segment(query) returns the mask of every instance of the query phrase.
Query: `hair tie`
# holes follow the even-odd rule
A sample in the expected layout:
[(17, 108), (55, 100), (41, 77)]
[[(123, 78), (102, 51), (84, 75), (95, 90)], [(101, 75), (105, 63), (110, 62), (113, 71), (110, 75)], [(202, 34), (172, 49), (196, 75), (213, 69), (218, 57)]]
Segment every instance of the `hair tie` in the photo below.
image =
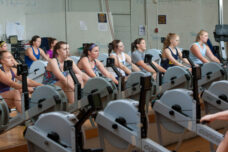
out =
[(90, 52), (94, 47), (98, 46), (96, 44), (92, 44), (89, 48)]

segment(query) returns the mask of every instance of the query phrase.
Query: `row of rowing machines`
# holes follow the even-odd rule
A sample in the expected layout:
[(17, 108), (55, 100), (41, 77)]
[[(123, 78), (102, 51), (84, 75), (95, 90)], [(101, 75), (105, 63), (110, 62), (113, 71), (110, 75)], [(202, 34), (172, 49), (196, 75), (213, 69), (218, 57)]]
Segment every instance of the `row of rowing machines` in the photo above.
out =
[[(83, 151), (83, 144), (82, 139), (81, 126), (88, 117), (95, 111), (104, 107), (103, 111), (97, 114), (96, 119), (99, 129), (99, 135), (101, 138), (108, 137), (108, 140), (114, 145), (121, 148), (126, 147), (126, 145), (131, 144), (145, 151), (152, 151), (157, 148), (157, 151), (165, 151), (165, 148), (147, 138), (147, 117), (145, 109), (152, 97), (157, 99), (153, 104), (153, 108), (156, 113), (158, 119), (157, 123), (164, 124), (168, 130), (175, 132), (182, 132), (184, 128), (197, 133), (216, 145), (223, 139), (223, 135), (210, 128), (205, 125), (199, 124), (200, 113), (199, 100), (196, 98), (198, 94), (198, 85), (203, 84), (198, 82), (204, 72), (200, 72), (199, 67), (192, 66), (193, 73), (185, 72), (184, 76), (187, 81), (183, 83), (193, 88), (193, 92), (186, 89), (172, 89), (181, 86), (178, 85), (180, 76), (176, 72), (177, 76), (172, 75), (168, 78), (166, 72), (162, 78), (163, 84), (162, 85), (151, 79), (150, 74), (140, 72), (132, 73), (126, 82), (119, 78), (119, 82), (118, 89), (109, 79), (99, 78), (90, 79), (82, 90), (75, 76), (72, 71), (72, 62), (69, 61), (64, 64), (64, 69), (69, 71), (75, 83), (75, 103), (71, 105), (67, 104), (66, 96), (60, 88), (55, 86), (43, 86), (36, 89), (29, 100), (26, 89), (22, 90), (24, 98), (22, 102), (24, 108), (22, 113), (15, 118), (9, 119), (7, 112), (8, 109), (6, 104), (1, 104), (1, 117), (4, 118), (1, 122), (1, 132), (6, 131), (25, 121), (36, 117), (43, 112), (48, 112), (40, 116), (35, 122), (33, 126), (28, 127), (25, 133), (25, 137), (28, 141), (30, 147), (44, 151), (54, 151), (56, 145), (59, 149), (58, 151)], [(207, 82), (213, 80), (223, 79), (227, 76), (224, 68), (222, 72), (220, 70), (221, 76), (214, 79), (217, 75), (214, 74), (214, 71), (206, 73), (204, 78), (209, 80), (201, 82)], [(115, 68), (112, 59), (108, 59), (106, 63), (111, 67), (119, 74)], [(26, 67), (21, 66), (22, 77), (26, 77)], [(132, 96), (137, 97), (139, 102), (124, 98), (131, 98)], [(150, 56), (145, 58), (145, 62), (151, 63)], [(225, 99), (225, 95), (219, 98), (221, 104)], [(172, 86), (166, 88), (173, 90), (165, 91), (164, 86)], [(214, 140), (205, 137), (209, 134)], [(207, 90), (203, 90), (203, 97), (204, 97)], [(64, 112), (50, 112), (51, 111), (66, 111)], [(170, 80), (169, 85), (167, 85), (167, 80)], [(24, 86), (26, 86), (26, 81), (23, 81)], [(1, 103), (4, 103), (3, 98)], [(183, 71), (187, 71), (185, 68)]]

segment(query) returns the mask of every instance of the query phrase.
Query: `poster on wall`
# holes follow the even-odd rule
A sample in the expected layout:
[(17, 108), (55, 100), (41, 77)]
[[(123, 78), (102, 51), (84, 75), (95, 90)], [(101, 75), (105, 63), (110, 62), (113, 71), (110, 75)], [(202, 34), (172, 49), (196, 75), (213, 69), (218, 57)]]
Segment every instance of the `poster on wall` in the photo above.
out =
[(108, 27), (107, 23), (98, 23), (98, 30), (101, 31), (105, 32), (108, 31)]
[(6, 35), (8, 39), (10, 35), (11, 36), (12, 36), (16, 35), (18, 38), (18, 40), (24, 40), (24, 35), (25, 31), (24, 30), (24, 26), (19, 23), (21, 22), (8, 22), (6, 25)]
[(98, 13), (98, 23), (107, 23), (107, 17), (106, 13)]
[(98, 13), (98, 31), (103, 31), (104, 32), (108, 31), (107, 18), (107, 17), (106, 13)]
[(166, 24), (166, 15), (158, 15), (158, 24)]
[(144, 36), (145, 34), (145, 26), (143, 25), (139, 25), (139, 36)]
[(85, 21), (80, 21), (80, 30), (85, 31), (89, 30), (88, 29), (86, 24)]

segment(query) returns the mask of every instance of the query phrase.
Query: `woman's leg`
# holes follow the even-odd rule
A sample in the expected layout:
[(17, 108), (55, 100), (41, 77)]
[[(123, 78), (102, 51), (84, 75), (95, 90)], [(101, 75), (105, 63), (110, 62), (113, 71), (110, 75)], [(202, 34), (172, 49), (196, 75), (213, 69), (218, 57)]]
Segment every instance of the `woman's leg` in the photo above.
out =
[(83, 88), (85, 84), (89, 79), (89, 77), (86, 73), (82, 72), (82, 77), (81, 75), (83, 82)]
[(132, 70), (133, 72), (137, 72), (141, 71), (139, 68), (139, 67), (132, 63), (131, 66), (132, 64)]
[(14, 103), (18, 112), (21, 112), (22, 111), (21, 104), (21, 94), (19, 90), (14, 90)]
[(216, 151), (217, 152), (228, 152), (228, 132), (226, 132), (224, 139), (219, 145)]
[[(60, 86), (66, 95), (68, 99), (68, 101), (70, 104), (74, 103), (74, 88), (73, 90), (68, 86), (63, 85), (60, 81), (59, 81), (55, 83), (55, 85)], [(67, 78), (68, 84), (74, 84), (74, 83), (70, 75), (68, 75)]]
[(75, 74), (78, 80), (81, 85), (81, 88), (84, 88), (84, 84), (83, 77), (81, 75), (77, 74)]
[(14, 107), (15, 106), (17, 110), (17, 111), (21, 113), (22, 110), (21, 105), (21, 94), (19, 90), (13, 90), (15, 89), (4, 92), (0, 94), (3, 98), (9, 107), (10, 108)]

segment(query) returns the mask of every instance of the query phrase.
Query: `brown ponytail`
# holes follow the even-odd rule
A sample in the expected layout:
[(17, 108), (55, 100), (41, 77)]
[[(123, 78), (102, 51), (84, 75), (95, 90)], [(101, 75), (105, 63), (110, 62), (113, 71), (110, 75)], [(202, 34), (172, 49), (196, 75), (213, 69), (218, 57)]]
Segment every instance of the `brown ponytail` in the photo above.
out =
[(33, 36), (29, 43), (32, 47), (33, 43), (34, 42), (39, 38), (40, 38), (40, 36), (36, 35), (34, 36)]
[(51, 47), (52, 43), (53, 44), (55, 40), (58, 40), (55, 38), (50, 37), (49, 39), (48, 37), (48, 44), (50, 49)]
[(88, 51), (91, 51), (94, 47), (98, 46), (94, 43), (84, 43), (83, 48), (83, 54), (82, 52), (81, 58), (86, 57), (88, 57)]
[(143, 38), (139, 38), (137, 39), (133, 42), (131, 44), (131, 52), (134, 52), (136, 48), (137, 49), (138, 49), (137, 44), (140, 44), (142, 40), (145, 40)]
[(108, 44), (108, 49), (109, 47), (108, 51), (109, 57), (110, 55), (113, 49), (114, 50), (118, 48), (118, 44), (122, 41), (118, 40), (114, 40)]
[(170, 46), (171, 43), (170, 42), (171, 39), (179, 35), (175, 34), (176, 33), (169, 33), (166, 37), (164, 42), (163, 45), (163, 51)]

